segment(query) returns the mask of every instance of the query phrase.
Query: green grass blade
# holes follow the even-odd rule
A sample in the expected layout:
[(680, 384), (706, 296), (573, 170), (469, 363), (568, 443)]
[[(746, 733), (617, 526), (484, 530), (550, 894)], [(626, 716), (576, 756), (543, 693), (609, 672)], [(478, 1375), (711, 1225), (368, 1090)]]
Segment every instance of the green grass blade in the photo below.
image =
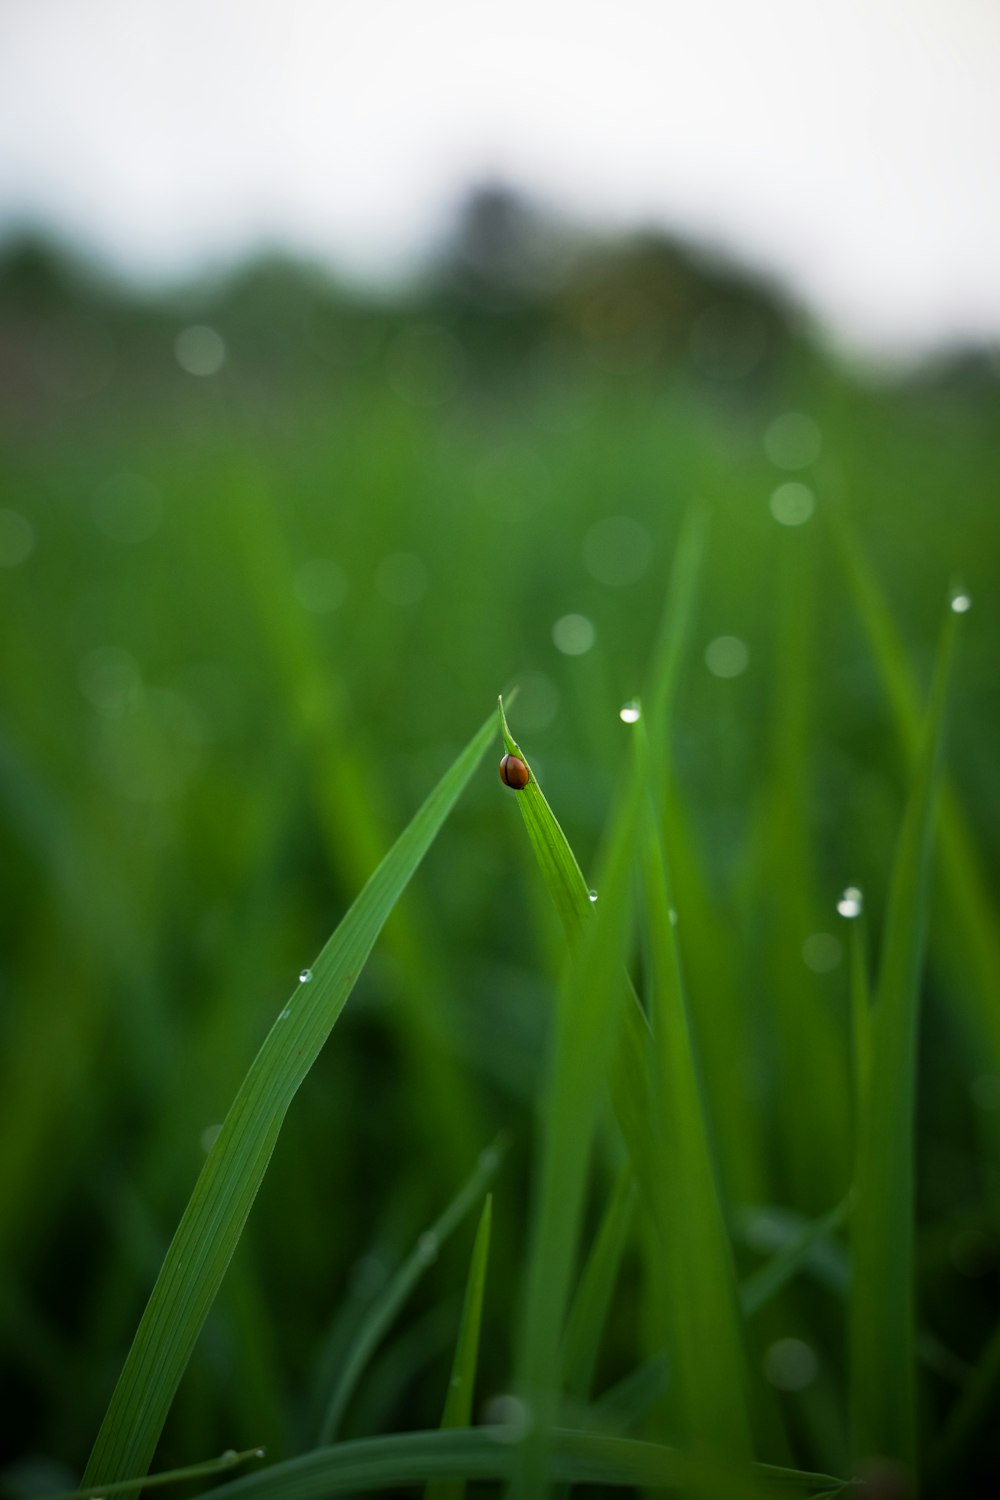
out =
[(622, 1168), (582, 1274), (567, 1322), (563, 1341), (562, 1360), (566, 1393), (585, 1401), (590, 1395), (594, 1371), (624, 1251), (634, 1216), (635, 1198), (634, 1178), (630, 1166)]
[(916, 1460), (915, 1321), (913, 1269), (914, 1127), (920, 977), (930, 885), (932, 834), (957, 617), (949, 610), (942, 634), (920, 750), (894, 857), (871, 1030), (871, 1082), (863, 1101), (857, 1154), (850, 1323), (851, 1377), (850, 1404), (854, 1452), (859, 1459), (881, 1456), (912, 1465)]
[[(629, 980), (623, 971), (621, 985), (629, 994), (629, 1002), (624, 1006), (617, 1047), (611, 1050), (610, 1082), (613, 1106), (640, 1185), (651, 1207), (655, 1199), (652, 1186), (656, 1170), (649, 1155), (652, 1115), (648, 1024)], [(525, 788), (516, 794), (528, 836), (549, 894), (563, 923), (571, 948), (576, 948), (592, 928), (596, 906), (570, 845), (534, 776)], [(505, 749), (530, 765), (524, 753), (510, 733), (501, 699), (499, 703), (500, 726)]]
[(643, 877), (654, 1046), (654, 1092), (660, 1167), (658, 1178), (662, 1237), (652, 1268), (654, 1303), (663, 1322), (673, 1375), (672, 1389), (687, 1447), (737, 1466), (748, 1464), (753, 1452), (748, 1404), (749, 1378), (732, 1256), (706, 1123), (682, 979), (659, 821), (651, 812), (643, 842)]
[(989, 1339), (981, 1356), (947, 1417), (930, 1458), (928, 1467), (933, 1480), (939, 1480), (942, 1485), (954, 1482), (956, 1475), (961, 1473), (963, 1456), (984, 1420), (997, 1409), (997, 1398), (1000, 1387), (1000, 1322)]
[(40, 1500), (80, 1500), (81, 1496), (111, 1497), (128, 1494), (140, 1485), (144, 1490), (165, 1487), (170, 1485), (218, 1476), (252, 1459), (262, 1459), (266, 1451), (259, 1446), (238, 1452), (232, 1450), (214, 1459), (143, 1477), (140, 1481), (133, 1478), (111, 1484), (93, 1486), (89, 1489), (62, 1491), (40, 1497)]
[[(313, 1452), (205, 1493), (200, 1500), (319, 1500), (337, 1494), (392, 1490), (430, 1480), (504, 1480), (510, 1477), (519, 1459), (521, 1433), (513, 1427), (485, 1427), (396, 1434), (348, 1442)], [(591, 1485), (643, 1486), (652, 1489), (673, 1489), (695, 1475), (711, 1478), (711, 1468), (662, 1445), (587, 1432), (556, 1429), (552, 1434), (552, 1477), (558, 1482)], [(755, 1495), (792, 1496), (820, 1495), (842, 1487), (844, 1481), (832, 1476), (763, 1465), (754, 1466)], [(727, 1500), (741, 1500), (742, 1491), (726, 1491)]]
[(109, 1483), (145, 1472), (191, 1352), (221, 1284), (269, 1162), (287, 1109), (328, 1037), (387, 918), (480, 761), (494, 731), (491, 719), (472, 738), (381, 862), (312, 966), (310, 979), (300, 985), (263, 1042), (242, 1083), (200, 1175), (165, 1258), (101, 1428), (85, 1474), (85, 1484)]
[(560, 988), (551, 1060), (542, 1111), (541, 1160), (535, 1183), (532, 1241), (527, 1270), (517, 1365), (517, 1389), (531, 1412), (528, 1436), (521, 1448), (513, 1493), (532, 1498), (543, 1491), (547, 1478), (550, 1430), (554, 1421), (561, 1370), (560, 1347), (569, 1287), (571, 1283), (584, 1204), (590, 1153), (603, 1100), (608, 1056), (620, 1028), (621, 1008), (630, 1004), (623, 992), (622, 978), (632, 926), (634, 852), (642, 809), (644, 768), (638, 758), (625, 781), (611, 825), (610, 842), (601, 865), (601, 896), (570, 959)]
[(794, 1236), (763, 1265), (744, 1280), (740, 1285), (739, 1299), (744, 1316), (751, 1317), (777, 1295), (807, 1264), (815, 1247), (825, 1241), (845, 1224), (850, 1210), (850, 1199), (846, 1198), (826, 1214), (805, 1222)]
[[(492, 1196), (487, 1194), (473, 1247), (459, 1331), (441, 1425), (443, 1429), (465, 1428), (470, 1424), (478, 1359), (479, 1343), (491, 1230)], [(464, 1480), (438, 1481), (427, 1486), (426, 1500), (462, 1500), (465, 1490)]]
[[(957, 980), (951, 993), (971, 1038), (970, 1050), (994, 1072), (1000, 1073), (1000, 1007), (995, 1002), (1000, 989), (1000, 926), (991, 881), (966, 815), (948, 776), (944, 778), (939, 801), (939, 852), (943, 909), (940, 936), (944, 955)], [(842, 567), (866, 633), (904, 752), (912, 759), (917, 753), (921, 735), (921, 707), (917, 683), (907, 658), (905, 647), (873, 570), (844, 512), (832, 509), (827, 512)]]
[(356, 1335), (332, 1390), (318, 1438), (320, 1446), (334, 1442), (348, 1403), (372, 1355), (424, 1273), (437, 1257), (440, 1248), (481, 1198), (502, 1160), (504, 1145), (499, 1141), (482, 1153), (472, 1174), (435, 1222), (419, 1238), (412, 1252), (371, 1306)]

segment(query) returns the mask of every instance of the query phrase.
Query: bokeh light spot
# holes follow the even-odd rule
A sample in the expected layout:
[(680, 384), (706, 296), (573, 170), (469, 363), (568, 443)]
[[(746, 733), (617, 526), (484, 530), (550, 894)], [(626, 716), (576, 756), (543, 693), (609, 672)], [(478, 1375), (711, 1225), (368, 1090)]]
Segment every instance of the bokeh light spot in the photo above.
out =
[(586, 616), (576, 613), (569, 613), (557, 619), (552, 628), (552, 639), (557, 649), (565, 655), (576, 656), (584, 654), (593, 647), (596, 637), (594, 624)]
[(745, 672), (749, 663), (749, 651), (745, 642), (740, 638), (729, 635), (724, 635), (711, 640), (705, 648), (704, 658), (709, 671), (715, 676), (723, 679), (736, 677)]
[(813, 515), (815, 508), (815, 497), (813, 491), (806, 485), (798, 481), (788, 481), (777, 488), (770, 497), (769, 506), (772, 517), (780, 524), (787, 527), (796, 527), (805, 524)]
[(771, 1344), (764, 1355), (763, 1368), (766, 1379), (777, 1389), (790, 1392), (802, 1390), (814, 1381), (818, 1373), (818, 1361), (814, 1350), (804, 1341), (793, 1338), (782, 1338)]
[(216, 374), (225, 364), (227, 352), (224, 340), (216, 330), (206, 325), (193, 325), (181, 330), (175, 341), (174, 350), (176, 359), (181, 368), (191, 375), (205, 377)]
[(16, 511), (8, 508), (0, 508), (0, 567), (12, 568), (20, 565), (30, 556), (35, 546), (35, 531), (26, 518)]

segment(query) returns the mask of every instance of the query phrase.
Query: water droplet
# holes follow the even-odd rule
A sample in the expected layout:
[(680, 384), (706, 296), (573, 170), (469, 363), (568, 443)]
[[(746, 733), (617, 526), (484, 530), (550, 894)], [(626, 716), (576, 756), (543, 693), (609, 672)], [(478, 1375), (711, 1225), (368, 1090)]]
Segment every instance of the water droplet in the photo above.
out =
[(591, 889), (588, 893), (588, 898), (592, 905), (594, 903), (598, 900), (598, 893), (595, 889)]
[(266, 1453), (266, 1449), (262, 1446), (254, 1449), (254, 1457), (262, 1459)]
[(836, 905), (837, 912), (846, 919), (854, 919), (860, 916), (863, 910), (863, 895), (860, 888), (853, 886), (849, 886), (843, 892)]
[(957, 592), (952, 596), (950, 604), (951, 610), (957, 614), (962, 614), (968, 612), (972, 606), (972, 601), (970, 596), (963, 592)]
[(814, 1350), (802, 1340), (791, 1338), (783, 1338), (772, 1343), (764, 1355), (763, 1366), (765, 1376), (770, 1383), (778, 1389), (786, 1391), (797, 1391), (803, 1389), (814, 1381), (818, 1372), (818, 1361)]
[(439, 1251), (439, 1243), (437, 1235), (429, 1230), (419, 1236), (416, 1249), (419, 1256), (425, 1263), (431, 1263), (436, 1259)]
[(676, 909), (671, 907), (669, 910), (669, 919), (672, 925), (676, 926), (678, 921), (678, 915)]
[(287, 1006), (279, 1013), (278, 1020), (281, 1021), (285, 1021), (291, 1016), (291, 1007)]
[(238, 1457), (237, 1449), (229, 1448), (222, 1452), (220, 1456), (220, 1462), (231, 1465), (237, 1461)]
[(641, 718), (641, 709), (639, 704), (636, 700), (632, 700), (623, 704), (619, 711), (619, 717), (621, 721), (627, 724), (634, 724)]
[(305, 968), (299, 972), (299, 983), (304, 984), (311, 982), (313, 978), (313, 974), (311, 968)]
[(218, 1138), (222, 1128), (221, 1122), (207, 1126), (201, 1133), (200, 1138), (200, 1143), (203, 1151), (206, 1155), (210, 1152)]
[(487, 1436), (498, 1443), (518, 1443), (527, 1435), (531, 1425), (530, 1409), (524, 1401), (511, 1394), (499, 1394), (487, 1399), (480, 1412), (482, 1424), (488, 1429)]

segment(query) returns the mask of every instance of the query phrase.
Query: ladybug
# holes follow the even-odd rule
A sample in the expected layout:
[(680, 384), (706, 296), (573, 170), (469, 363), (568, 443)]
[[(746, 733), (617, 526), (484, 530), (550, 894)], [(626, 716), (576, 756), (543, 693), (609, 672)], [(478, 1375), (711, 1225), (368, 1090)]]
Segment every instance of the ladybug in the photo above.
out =
[(505, 754), (500, 763), (499, 772), (501, 781), (506, 785), (517, 791), (523, 790), (531, 780), (531, 774), (527, 765), (519, 757), (509, 754)]

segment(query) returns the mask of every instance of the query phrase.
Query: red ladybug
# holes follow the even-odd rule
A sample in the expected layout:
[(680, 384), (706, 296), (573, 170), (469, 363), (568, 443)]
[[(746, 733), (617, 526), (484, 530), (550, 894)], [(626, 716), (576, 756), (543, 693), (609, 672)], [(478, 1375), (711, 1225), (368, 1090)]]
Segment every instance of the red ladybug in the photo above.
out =
[(530, 782), (531, 774), (527, 765), (518, 757), (507, 753), (501, 760), (499, 771), (501, 781), (506, 785), (517, 791), (523, 790)]

